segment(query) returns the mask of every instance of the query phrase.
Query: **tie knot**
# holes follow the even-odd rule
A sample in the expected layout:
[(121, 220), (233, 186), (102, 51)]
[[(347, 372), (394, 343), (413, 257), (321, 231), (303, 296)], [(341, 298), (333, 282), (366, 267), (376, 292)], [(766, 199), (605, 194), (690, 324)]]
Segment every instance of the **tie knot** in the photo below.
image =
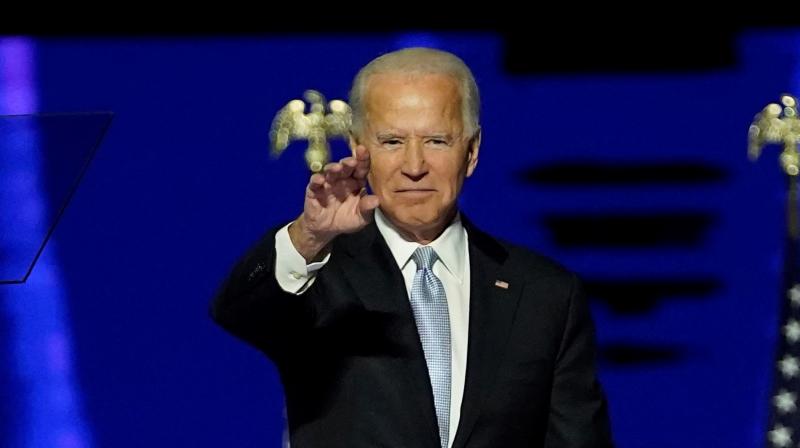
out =
[(430, 270), (438, 258), (438, 256), (433, 248), (428, 246), (422, 246), (417, 248), (413, 254), (412, 253), (412, 258), (415, 262), (417, 266), (417, 270), (422, 270), (420, 269), (426, 268)]

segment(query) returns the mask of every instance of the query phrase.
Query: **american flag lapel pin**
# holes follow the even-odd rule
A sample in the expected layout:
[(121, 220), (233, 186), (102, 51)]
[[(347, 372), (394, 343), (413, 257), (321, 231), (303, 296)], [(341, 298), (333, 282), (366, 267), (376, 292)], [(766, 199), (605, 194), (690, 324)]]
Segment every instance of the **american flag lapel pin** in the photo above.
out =
[(507, 289), (509, 288), (509, 284), (507, 282), (499, 280), (496, 280), (495, 282), (495, 286), (503, 289)]

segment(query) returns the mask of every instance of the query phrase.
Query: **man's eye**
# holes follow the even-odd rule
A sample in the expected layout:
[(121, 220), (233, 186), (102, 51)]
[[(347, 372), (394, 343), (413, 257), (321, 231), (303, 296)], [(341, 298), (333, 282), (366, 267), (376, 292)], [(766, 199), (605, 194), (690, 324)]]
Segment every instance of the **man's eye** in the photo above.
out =
[(388, 145), (397, 145), (401, 144), (401, 141), (398, 139), (390, 139), (384, 141), (383, 144)]

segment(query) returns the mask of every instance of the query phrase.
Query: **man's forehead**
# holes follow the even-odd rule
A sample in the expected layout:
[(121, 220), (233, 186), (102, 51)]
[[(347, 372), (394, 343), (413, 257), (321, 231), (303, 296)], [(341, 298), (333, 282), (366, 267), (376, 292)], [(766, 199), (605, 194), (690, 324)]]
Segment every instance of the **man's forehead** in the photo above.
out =
[(451, 75), (438, 73), (427, 73), (425, 74), (417, 73), (387, 72), (389, 73), (377, 73), (370, 76), (365, 85), (365, 96), (381, 96), (392, 95), (393, 92), (429, 88), (435, 85), (438, 90), (449, 95), (458, 95), (459, 92), (457, 79)]
[(456, 84), (447, 85), (445, 79), (431, 80), (424, 80), (408, 83), (399, 79), (395, 80), (379, 81), (370, 85), (366, 93), (365, 104), (367, 111), (376, 112), (383, 114), (400, 113), (407, 111), (420, 112), (428, 110), (439, 113), (454, 109), (460, 110), (461, 100)]
[(375, 79), (368, 86), (365, 104), (365, 121), (371, 134), (407, 135), (411, 133), (419, 135), (444, 135), (457, 133), (461, 125), (461, 102), (458, 89), (451, 75), (434, 74), (412, 76), (400, 73), (375, 74)]
[(365, 121), (368, 133), (378, 137), (385, 136), (406, 136), (410, 135), (423, 136), (455, 136), (462, 131), (461, 115), (454, 110), (453, 113), (441, 114), (424, 114), (412, 115), (394, 114), (390, 111), (367, 113)]

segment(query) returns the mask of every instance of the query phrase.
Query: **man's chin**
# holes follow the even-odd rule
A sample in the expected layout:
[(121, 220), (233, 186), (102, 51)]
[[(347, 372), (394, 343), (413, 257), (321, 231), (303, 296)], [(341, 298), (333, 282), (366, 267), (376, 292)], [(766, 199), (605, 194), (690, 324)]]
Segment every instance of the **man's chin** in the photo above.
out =
[(409, 213), (413, 211), (407, 209), (398, 214), (388, 213), (384, 212), (384, 214), (394, 226), (406, 232), (410, 232), (416, 234), (433, 230), (435, 231), (439, 227), (445, 225), (443, 216), (433, 211), (428, 210), (415, 213)]
[(400, 205), (399, 210), (390, 210), (382, 209), (384, 213), (391, 221), (397, 225), (409, 228), (426, 228), (435, 224), (438, 215), (433, 211), (424, 209), (423, 207), (410, 207), (406, 205)]

